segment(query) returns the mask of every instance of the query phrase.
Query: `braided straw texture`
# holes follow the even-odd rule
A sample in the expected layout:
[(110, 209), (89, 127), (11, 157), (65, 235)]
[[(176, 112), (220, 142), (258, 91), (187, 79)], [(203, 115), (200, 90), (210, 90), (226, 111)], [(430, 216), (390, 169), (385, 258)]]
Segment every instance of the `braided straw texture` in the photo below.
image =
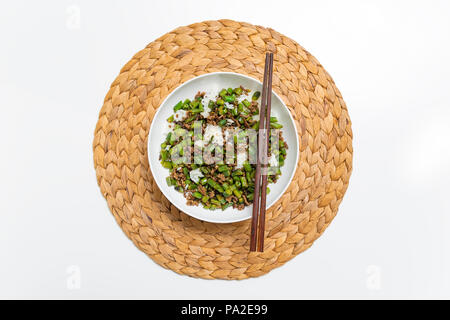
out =
[[(331, 77), (314, 57), (294, 41), (271, 29), (231, 20), (202, 22), (179, 28), (157, 39), (135, 55), (123, 68), (112, 84), (101, 109), (93, 143), (94, 161), (98, 184), (118, 224), (135, 245), (157, 263), (180, 274), (207, 279), (241, 279), (260, 276), (283, 264), (312, 245), (334, 218), (347, 187), (352, 168), (352, 137), (351, 122), (344, 102)], [(150, 172), (147, 154), (147, 138), (151, 122), (156, 110), (168, 94), (182, 83), (201, 74), (220, 71), (229, 71), (244, 74), (262, 81), (264, 66), (264, 55), (267, 50), (274, 52), (273, 90), (283, 99), (293, 115), (298, 130), (300, 146), (300, 157), (294, 178), (286, 193), (267, 211), (265, 249), (263, 253), (249, 252), (250, 221), (228, 224), (215, 224), (199, 221), (179, 211), (161, 194)], [(151, 152), (159, 152), (159, 142)]]

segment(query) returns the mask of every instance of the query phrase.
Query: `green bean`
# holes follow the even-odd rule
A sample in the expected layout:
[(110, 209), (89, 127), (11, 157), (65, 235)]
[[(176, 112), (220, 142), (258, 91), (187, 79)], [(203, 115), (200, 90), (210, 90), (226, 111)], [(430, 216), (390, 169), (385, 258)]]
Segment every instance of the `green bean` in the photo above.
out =
[(186, 119), (185, 122), (188, 123), (193, 122), (191, 121), (195, 120), (196, 116), (194, 115), (195, 116), (191, 116)]
[(229, 207), (233, 205), (233, 203), (231, 202), (229, 202), (227, 203), (222, 206), (222, 210), (225, 210)]
[(209, 201), (215, 205), (220, 206), (221, 206), (221, 205), (220, 201), (217, 200), (213, 198), (214, 199), (212, 199)]
[(197, 191), (195, 192), (192, 193), (192, 194), (195, 198), (200, 199), (203, 197), (201, 193)]
[(237, 188), (236, 190), (233, 190), (234, 195), (239, 198), (241, 198), (242, 195), (241, 190), (240, 192)]
[(167, 161), (163, 161), (161, 162), (163, 167), (167, 169), (172, 169), (172, 163)]
[(166, 142), (162, 142), (164, 143), (161, 143), (161, 149), (165, 149), (167, 146)]
[(166, 161), (169, 157), (169, 152), (167, 150), (163, 150), (161, 153), (161, 157), (162, 161)]
[(173, 109), (175, 113), (176, 112), (181, 109), (182, 109), (183, 105), (183, 102), (181, 101), (179, 101), (174, 107)]
[(243, 188), (247, 188), (248, 187), (247, 180), (244, 176), (242, 176), (240, 177), (241, 183)]
[(199, 182), (200, 182), (201, 185), (205, 185), (207, 183), (208, 179), (206, 177), (202, 177), (204, 178), (201, 178)]
[(239, 87), (234, 89), (234, 93), (238, 94), (236, 95), (241, 95), (243, 90), (241, 89), (243, 88)]
[(242, 102), (245, 107), (248, 107), (252, 104), (246, 99), (244, 99)]
[(200, 102), (198, 106), (198, 108), (202, 111), (204, 111), (204, 105)]
[(219, 126), (223, 127), (224, 126), (227, 124), (227, 119), (223, 119), (218, 122)]
[(224, 100), (222, 99), (218, 99), (216, 102), (217, 105), (222, 106), (224, 105)]
[(228, 94), (232, 95), (231, 94), (233, 93), (233, 89), (232, 88), (228, 88), (227, 90)]
[(198, 189), (198, 185), (193, 182), (191, 182), (189, 186), (189, 190), (196, 190)]
[(219, 94), (221, 96), (223, 96), (227, 94), (227, 90), (226, 89), (222, 89)]
[(244, 174), (241, 169), (236, 169), (238, 170), (233, 171), (232, 176), (236, 176), (240, 175), (239, 176)]
[(275, 117), (270, 117), (270, 121), (271, 123), (276, 122), (278, 122), (278, 119)]
[(259, 91), (257, 91), (253, 94), (252, 99), (254, 101), (258, 100), (261, 94), (261, 92)]
[(232, 95), (228, 95), (224, 96), (224, 100), (227, 102), (232, 103), (234, 102), (236, 98), (235, 94), (230, 94)]
[(224, 172), (224, 171), (228, 170), (228, 166), (224, 165), (222, 165), (218, 167), (218, 171), (220, 172)]
[(222, 197), (223, 198), (219, 200), (222, 206), (223, 205), (227, 203), (226, 199), (225, 199)]
[(237, 108), (233, 108), (232, 110), (231, 108), (231, 112), (233, 116), (237, 116), (239, 113)]
[(202, 197), (201, 201), (204, 203), (208, 202), (209, 198), (207, 195), (206, 195)]
[(254, 179), (252, 179), (252, 175), (251, 172), (246, 172), (246, 179), (248, 183), (249, 186), (254, 185)]
[(249, 201), (253, 201), (254, 197), (254, 195), (255, 194), (251, 193), (247, 195), (247, 200)]
[(269, 194), (270, 193), (270, 189), (271, 188), (267, 187), (266, 192), (266, 194)]
[(239, 102), (237, 110), (239, 113), (243, 112), (244, 108), (244, 106), (241, 102), (240, 104)]
[(172, 186), (172, 181), (170, 177), (167, 177), (166, 180), (166, 182), (168, 186)]
[(218, 191), (222, 193), (224, 192), (223, 188), (216, 182), (213, 180), (209, 178), (207, 182), (211, 187)]
[(171, 115), (171, 116), (167, 118), (167, 122), (172, 123), (174, 120), (174, 115)]
[(223, 194), (226, 198), (227, 197), (231, 196), (232, 194), (232, 190), (230, 189), (226, 190), (223, 192)]
[(278, 123), (271, 123), (270, 126), (272, 129), (279, 129), (283, 128), (283, 125), (282, 125)]
[(242, 184), (240, 181), (236, 181), (234, 185), (237, 187), (235, 188), (239, 188), (237, 189), (241, 188)]

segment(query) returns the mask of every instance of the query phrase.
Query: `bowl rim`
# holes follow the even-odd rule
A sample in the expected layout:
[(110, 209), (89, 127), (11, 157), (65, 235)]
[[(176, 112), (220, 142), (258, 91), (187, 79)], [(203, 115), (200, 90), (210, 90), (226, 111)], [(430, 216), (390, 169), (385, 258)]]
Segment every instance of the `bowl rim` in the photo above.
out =
[[(182, 209), (178, 207), (170, 194), (164, 193), (164, 190), (154, 175), (155, 172), (150, 157), (150, 139), (152, 132), (154, 122), (162, 108), (161, 108), (174, 93), (182, 87), (193, 81), (207, 76), (224, 74), (231, 75), (235, 75), (255, 81), (262, 86), (262, 84), (259, 80), (244, 74), (233, 72), (224, 72), (220, 71), (218, 72), (206, 73), (192, 78), (176, 86), (165, 98), (159, 105), (152, 119), (147, 137), (147, 159), (149, 163), (149, 166), (153, 179), (161, 192), (170, 202), (173, 205), (182, 212), (198, 220), (213, 223), (223, 224), (239, 222), (251, 219), (251, 217), (238, 218), (230, 220), (224, 221), (209, 220), (194, 214), (186, 212)], [(272, 89), (272, 94), (276, 96), (281, 101), (281, 105), (286, 108), (290, 120), (293, 124), (295, 132), (295, 137), (297, 148), (295, 155), (295, 168), (292, 172), (287, 183), (280, 193), (274, 200), (272, 204), (265, 209), (267, 210), (277, 203), (280, 198), (286, 191), (291, 184), (296, 172), (298, 168), (299, 154), (299, 146), (298, 130), (294, 119), (290, 110), (278, 94)], [(207, 209), (199, 208), (205, 210)]]

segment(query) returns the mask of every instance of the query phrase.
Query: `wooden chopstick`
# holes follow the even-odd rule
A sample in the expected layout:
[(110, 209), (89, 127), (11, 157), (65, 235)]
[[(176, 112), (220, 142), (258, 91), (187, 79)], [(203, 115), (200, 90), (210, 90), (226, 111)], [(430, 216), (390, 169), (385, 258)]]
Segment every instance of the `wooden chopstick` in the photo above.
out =
[(263, 153), (263, 160), (264, 168), (262, 173), (261, 194), (261, 198), (259, 218), (258, 239), (258, 251), (262, 253), (264, 248), (265, 228), (266, 200), (267, 194), (268, 153), (269, 149), (270, 127), (271, 102), (272, 92), (272, 86), (273, 64), (273, 53), (270, 53), (269, 62), (269, 71), (267, 85), (267, 95), (265, 125), (265, 141)]
[[(264, 135), (258, 133), (257, 163), (255, 173), (255, 187), (253, 205), (251, 228), (250, 247), (250, 251), (256, 251), (258, 231), (261, 230), (258, 226), (260, 218), (260, 198), (261, 176), (261, 160), (263, 160), (263, 149), (266, 149), (266, 159), (267, 157), (267, 148), (264, 147)], [(266, 53), (262, 92), (261, 103), (259, 126), (259, 132), (264, 132), (266, 124), (266, 119), (267, 97), (269, 92), (269, 96), (271, 96), (271, 91), (268, 91), (268, 86), (269, 76), (271, 83), (272, 75), (272, 68), (270, 62), (273, 58), (273, 53)], [(265, 198), (262, 206), (264, 206), (264, 213), (265, 211)], [(269, 124), (270, 122), (270, 113), (269, 115)], [(264, 232), (264, 223), (262, 231)]]

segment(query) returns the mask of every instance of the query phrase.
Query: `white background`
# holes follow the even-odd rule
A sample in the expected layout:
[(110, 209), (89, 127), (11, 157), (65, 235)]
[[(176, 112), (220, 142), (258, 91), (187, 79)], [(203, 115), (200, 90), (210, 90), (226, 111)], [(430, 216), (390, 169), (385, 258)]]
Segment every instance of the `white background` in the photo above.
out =
[[(450, 92), (449, 88), (450, 54), (450, 3), (446, 1), (179, 1), (7, 1), (0, 4), (0, 89), (1, 95), (0, 156), (0, 298), (276, 298), (450, 298), (450, 220), (449, 216), (450, 136)], [(188, 278), (163, 269), (134, 247), (119, 228), (109, 211), (96, 183), (91, 145), (98, 113), (110, 84), (130, 57), (156, 38), (180, 25), (218, 18), (230, 18), (270, 27), (296, 40), (316, 57), (333, 77), (347, 103), (354, 129), (354, 169), (349, 188), (335, 220), (312, 248), (264, 277), (242, 281), (211, 281)]]

